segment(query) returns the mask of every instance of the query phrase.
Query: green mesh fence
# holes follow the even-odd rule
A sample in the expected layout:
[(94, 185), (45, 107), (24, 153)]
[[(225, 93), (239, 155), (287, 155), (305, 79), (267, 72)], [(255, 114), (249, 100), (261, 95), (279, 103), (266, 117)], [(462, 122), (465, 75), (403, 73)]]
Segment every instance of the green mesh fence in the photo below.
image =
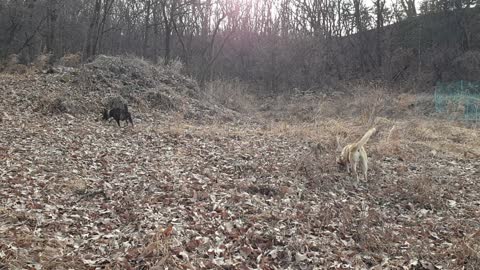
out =
[(462, 120), (480, 122), (480, 82), (457, 81), (452, 83), (437, 83), (435, 91), (435, 106), (436, 112), (446, 114), (449, 119)]

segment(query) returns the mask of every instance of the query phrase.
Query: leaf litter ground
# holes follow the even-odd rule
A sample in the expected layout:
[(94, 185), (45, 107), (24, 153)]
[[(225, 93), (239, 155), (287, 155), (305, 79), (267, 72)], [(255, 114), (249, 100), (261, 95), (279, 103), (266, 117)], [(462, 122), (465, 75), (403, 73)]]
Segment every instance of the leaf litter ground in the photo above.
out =
[(370, 144), (371, 162), (370, 181), (358, 183), (337, 168), (334, 161), (336, 151), (324, 140), (324, 147), (312, 148), (312, 142), (298, 136), (281, 132), (275, 125), (240, 124), (202, 125), (175, 119), (176, 125), (145, 120), (134, 127), (118, 128), (115, 124), (62, 115), (48, 117), (10, 112), (2, 118), (0, 134), (0, 268), (11, 269), (241, 269), (464, 269), (474, 269), (480, 266), (480, 211), (479, 160), (454, 155), (425, 153), (421, 148), (412, 146), (410, 155), (386, 155), (375, 147), (375, 137)]
[[(139, 59), (103, 57), (80, 69), (59, 71), (53, 74), (0, 75), (0, 90), (5, 95), (0, 104), (0, 269), (480, 269), (480, 143), (478, 130), (439, 120), (412, 119), (400, 121), (378, 118), (375, 123), (379, 131), (367, 144), (370, 160), (369, 182), (358, 183), (335, 165), (336, 154), (335, 135), (347, 134), (342, 143), (356, 141), (367, 129), (360, 119), (346, 120), (317, 115), (313, 124), (302, 121), (286, 121), (295, 114), (281, 106), (279, 111), (267, 110), (263, 115), (245, 116), (216, 104), (202, 102), (201, 92), (193, 81), (161, 68), (153, 68)], [(105, 93), (127, 97), (136, 126), (118, 128), (115, 123), (98, 122)], [(309, 98), (289, 105), (290, 110), (300, 110), (299, 115), (305, 117), (319, 105), (318, 99)], [(347, 107), (324, 100), (322, 108), (330, 104), (332, 111)]]

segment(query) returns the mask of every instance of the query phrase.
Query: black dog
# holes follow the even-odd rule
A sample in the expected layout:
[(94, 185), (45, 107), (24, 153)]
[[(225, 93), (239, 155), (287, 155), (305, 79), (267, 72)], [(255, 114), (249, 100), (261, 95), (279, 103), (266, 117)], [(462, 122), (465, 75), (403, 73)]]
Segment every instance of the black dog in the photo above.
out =
[(112, 109), (109, 111), (106, 109), (104, 109), (103, 114), (103, 119), (105, 120), (109, 120), (110, 118), (114, 118), (120, 128), (120, 120), (125, 121), (127, 122), (127, 126), (129, 121), (133, 127), (133, 123), (131, 115), (126, 104), (125, 103), (124, 108), (116, 108)]

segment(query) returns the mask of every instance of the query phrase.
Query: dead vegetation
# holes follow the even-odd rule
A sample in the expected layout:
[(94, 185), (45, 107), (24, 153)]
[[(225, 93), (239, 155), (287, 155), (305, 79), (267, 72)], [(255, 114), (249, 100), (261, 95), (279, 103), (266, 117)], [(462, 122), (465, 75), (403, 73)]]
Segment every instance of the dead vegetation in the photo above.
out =
[[(4, 102), (12, 101), (18, 104), (4, 104), (11, 106), (27, 107), (47, 115), (59, 113), (67, 113), (73, 115), (86, 115), (91, 116), (93, 111), (100, 114), (104, 107), (109, 107), (108, 99), (117, 98), (121, 99), (135, 110), (145, 112), (160, 112), (171, 111), (182, 112), (187, 118), (208, 121), (221, 118), (226, 119), (234, 119), (237, 113), (222, 106), (217, 106), (206, 102), (195, 81), (182, 75), (175, 70), (168, 67), (156, 66), (137, 58), (131, 57), (118, 57), (100, 56), (92, 62), (81, 66), (72, 63), (67, 65), (76, 67), (57, 66), (46, 74), (41, 70), (31, 70), (24, 76), (2, 74), (2, 87), (6, 90), (5, 94), (14, 96)], [(65, 56), (72, 61), (78, 60), (79, 55), (69, 55)], [(60, 64), (67, 60), (62, 58)]]
[[(0, 88), (3, 92), (0, 143), (0, 268), (15, 269), (240, 269), (478, 269), (480, 265), (479, 227), (480, 187), (479, 132), (460, 123), (424, 116), (430, 110), (425, 99), (411, 94), (391, 96), (379, 86), (371, 86), (375, 94), (332, 93), (327, 95), (301, 94), (276, 98), (257, 109), (245, 98), (231, 94), (231, 101), (214, 92), (205, 97), (189, 80), (167, 72), (158, 77), (158, 69), (139, 61), (106, 58), (87, 67), (92, 70), (73, 69), (51, 74), (1, 75)], [(343, 143), (359, 139), (371, 125), (378, 130), (366, 146), (370, 159), (369, 182), (358, 183), (336, 166), (337, 145), (334, 136), (340, 135)], [(121, 128), (95, 120), (102, 106), (118, 102), (128, 102), (134, 117), (135, 127)], [(225, 121), (226, 106), (236, 110), (231, 121)]]

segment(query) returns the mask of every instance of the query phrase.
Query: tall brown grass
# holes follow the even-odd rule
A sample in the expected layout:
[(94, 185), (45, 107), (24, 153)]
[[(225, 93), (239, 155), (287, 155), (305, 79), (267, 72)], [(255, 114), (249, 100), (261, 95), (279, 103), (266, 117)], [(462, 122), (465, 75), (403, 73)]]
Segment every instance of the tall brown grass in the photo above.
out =
[(208, 101), (215, 104), (220, 104), (232, 110), (244, 113), (253, 113), (260, 105), (254, 95), (254, 89), (249, 85), (240, 81), (236, 80), (232, 80), (228, 81), (224, 80), (218, 80), (207, 83), (205, 90), (205, 93)]

